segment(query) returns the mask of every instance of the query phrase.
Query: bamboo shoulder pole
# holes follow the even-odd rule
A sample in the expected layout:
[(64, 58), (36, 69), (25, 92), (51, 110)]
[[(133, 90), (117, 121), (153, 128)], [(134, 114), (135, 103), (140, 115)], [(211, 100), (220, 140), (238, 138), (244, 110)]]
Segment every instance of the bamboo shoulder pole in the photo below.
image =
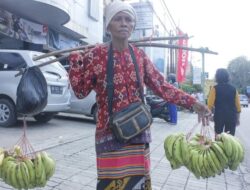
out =
[[(66, 49), (62, 50), (59, 50), (47, 53), (39, 56), (33, 57), (33, 59), (34, 61), (45, 58), (51, 56), (59, 55), (61, 54), (70, 52), (75, 51), (81, 50), (90, 49), (94, 47), (100, 45), (98, 46), (107, 45), (107, 43), (101, 43), (103, 44), (89, 45), (85, 45), (73, 48)], [(150, 41), (154, 41), (171, 40), (176, 40), (182, 38), (190, 38), (186, 35), (181, 36), (165, 37), (153, 37), (155, 38), (147, 37), (142, 39), (136, 40), (131, 40), (128, 42), (132, 43), (136, 43)]]
[(135, 46), (140, 47), (154, 47), (163, 48), (178, 49), (182, 49), (192, 51), (198, 52), (202, 53), (213, 54), (217, 55), (219, 53), (211, 51), (207, 48), (194, 48), (183, 46), (174, 45), (168, 44), (156, 43), (140, 42), (141, 43), (136, 43)]

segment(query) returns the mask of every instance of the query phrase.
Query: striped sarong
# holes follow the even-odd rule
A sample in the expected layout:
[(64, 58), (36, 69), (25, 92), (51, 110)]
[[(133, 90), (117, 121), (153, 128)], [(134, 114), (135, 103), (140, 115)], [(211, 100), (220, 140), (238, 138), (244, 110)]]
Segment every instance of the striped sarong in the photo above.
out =
[(97, 190), (151, 190), (150, 169), (150, 165), (149, 148), (148, 144), (138, 144), (136, 145), (132, 145), (126, 146), (120, 149), (115, 151), (102, 153), (97, 155), (97, 167), (98, 177)]

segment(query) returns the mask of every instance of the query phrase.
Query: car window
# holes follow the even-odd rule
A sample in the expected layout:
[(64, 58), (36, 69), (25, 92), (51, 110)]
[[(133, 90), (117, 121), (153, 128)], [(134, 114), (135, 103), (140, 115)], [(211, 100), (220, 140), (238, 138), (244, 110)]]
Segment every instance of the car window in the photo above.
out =
[(16, 53), (0, 52), (0, 71), (4, 71), (17, 70), (21, 68), (27, 67), (25, 66), (27, 65), (26, 63), (22, 56), (20, 54)]
[(247, 96), (245, 95), (240, 95), (240, 99), (242, 100), (246, 100), (247, 98)]

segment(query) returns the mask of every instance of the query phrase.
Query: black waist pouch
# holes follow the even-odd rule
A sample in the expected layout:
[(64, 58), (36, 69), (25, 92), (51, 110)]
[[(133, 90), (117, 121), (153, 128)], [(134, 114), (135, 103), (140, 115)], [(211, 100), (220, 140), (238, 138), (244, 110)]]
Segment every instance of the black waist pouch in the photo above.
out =
[(125, 142), (136, 136), (141, 133), (148, 128), (149, 128), (152, 123), (152, 117), (149, 111), (145, 105), (141, 102), (137, 102), (131, 104), (127, 107), (116, 113), (114, 113), (110, 123), (111, 127), (111, 129), (115, 137), (121, 142)]

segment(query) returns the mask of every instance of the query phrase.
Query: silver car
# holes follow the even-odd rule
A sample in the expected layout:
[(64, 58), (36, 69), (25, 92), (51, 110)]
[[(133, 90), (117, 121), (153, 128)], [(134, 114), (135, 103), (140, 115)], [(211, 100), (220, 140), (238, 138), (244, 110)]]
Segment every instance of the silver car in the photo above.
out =
[(97, 117), (97, 108), (96, 99), (96, 95), (95, 91), (91, 91), (89, 95), (86, 97), (82, 99), (78, 99), (75, 95), (72, 89), (71, 90), (71, 94), (70, 109), (69, 109), (63, 112), (78, 114), (82, 114), (89, 117), (92, 117), (96, 123)]
[[(37, 61), (32, 60), (33, 57), (41, 55), (42, 53), (33, 51), (19, 50), (5, 50), (1, 49), (0, 52), (0, 110), (0, 126), (9, 126), (14, 125), (16, 121), (18, 116), (16, 112), (16, 97), (17, 87), (22, 76), (15, 77), (21, 68), (30, 67), (49, 60), (54, 59), (54, 57), (45, 58), (41, 60)], [(37, 121), (42, 122), (46, 122), (53, 118), (53, 117), (57, 112), (62, 111), (69, 109), (70, 101), (70, 88), (67, 71), (64, 68), (58, 61), (54, 63), (41, 67), (41, 70), (47, 82), (48, 88), (48, 102), (46, 106), (42, 112), (38, 114), (33, 116)]]
[(244, 107), (248, 107), (248, 102), (249, 104), (248, 100), (248, 97), (246, 95), (242, 94), (240, 94), (239, 97), (241, 106)]

